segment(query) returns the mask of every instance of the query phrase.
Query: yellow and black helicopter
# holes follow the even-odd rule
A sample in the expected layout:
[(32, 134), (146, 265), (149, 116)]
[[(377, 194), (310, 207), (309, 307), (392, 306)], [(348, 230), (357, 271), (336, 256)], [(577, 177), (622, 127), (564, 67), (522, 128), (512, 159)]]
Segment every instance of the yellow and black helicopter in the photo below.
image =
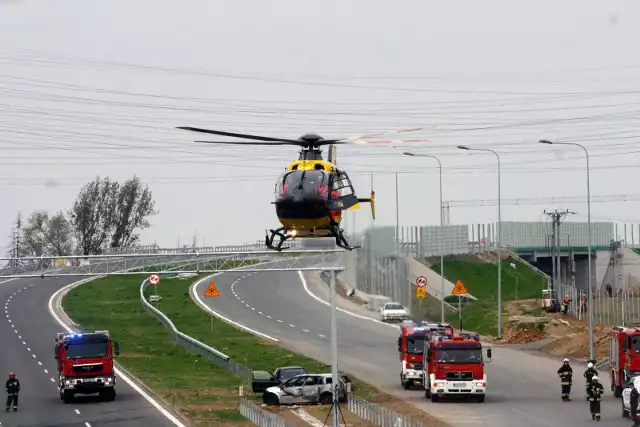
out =
[[(355, 138), (326, 140), (318, 135), (310, 133), (293, 140), (211, 130), (192, 127), (178, 127), (178, 129), (236, 138), (250, 139), (256, 142), (226, 141), (195, 141), (203, 143), (242, 145), (296, 145), (301, 147), (298, 160), (291, 162), (276, 183), (274, 204), (278, 218), (282, 226), (275, 230), (269, 230), (265, 238), (267, 248), (280, 251), (289, 247), (281, 247), (286, 240), (296, 238), (311, 238), (334, 237), (337, 246), (350, 250), (359, 247), (349, 245), (340, 226), (343, 211), (360, 208), (359, 203), (370, 203), (372, 216), (375, 220), (375, 194), (372, 189), (369, 198), (358, 198), (346, 171), (336, 166), (336, 144), (366, 144), (371, 142)], [(323, 160), (321, 146), (329, 146), (328, 160)], [(276, 236), (280, 239), (274, 244)]]

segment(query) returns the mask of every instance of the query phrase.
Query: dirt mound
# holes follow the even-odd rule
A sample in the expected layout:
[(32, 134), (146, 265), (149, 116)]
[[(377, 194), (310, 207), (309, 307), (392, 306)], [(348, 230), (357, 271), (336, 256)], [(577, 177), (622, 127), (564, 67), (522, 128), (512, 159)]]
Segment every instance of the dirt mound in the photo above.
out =
[(534, 342), (543, 339), (547, 335), (543, 332), (535, 329), (527, 328), (516, 327), (512, 328), (508, 328), (505, 332), (504, 337), (500, 340), (494, 341), (499, 344), (522, 344)]
[[(587, 326), (575, 319), (568, 317), (562, 317), (558, 315), (553, 315), (545, 331), (548, 338), (553, 338), (554, 340), (542, 348), (553, 355), (579, 358), (587, 357), (589, 352), (589, 336)], [(611, 329), (611, 326), (601, 325), (594, 325), (594, 348), (596, 360), (608, 356), (609, 351), (609, 345), (608, 334)]]

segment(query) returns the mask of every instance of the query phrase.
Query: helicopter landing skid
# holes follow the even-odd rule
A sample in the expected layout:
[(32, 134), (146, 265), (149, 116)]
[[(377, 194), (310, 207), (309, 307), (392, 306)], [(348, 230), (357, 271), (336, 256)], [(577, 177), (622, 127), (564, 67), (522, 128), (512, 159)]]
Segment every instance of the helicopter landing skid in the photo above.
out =
[[(269, 231), (272, 235), (267, 234), (265, 237), (265, 241), (267, 248), (278, 251), (280, 251), (291, 248), (289, 247), (282, 247), (285, 241), (291, 237), (282, 233), (286, 230), (283, 226), (275, 230), (270, 229)], [(277, 235), (279, 238), (276, 245), (274, 247), (274, 241)]]
[(344, 236), (344, 230), (340, 229), (338, 225), (333, 225), (331, 230), (334, 237), (336, 241), (336, 245), (344, 249), (351, 251), (351, 250), (360, 248), (361, 246), (357, 245), (351, 247)]

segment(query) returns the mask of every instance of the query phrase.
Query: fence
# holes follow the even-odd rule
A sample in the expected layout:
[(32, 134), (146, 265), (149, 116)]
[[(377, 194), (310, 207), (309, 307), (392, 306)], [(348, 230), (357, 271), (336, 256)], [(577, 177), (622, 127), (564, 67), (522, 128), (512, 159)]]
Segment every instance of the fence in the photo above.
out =
[(348, 401), (348, 410), (355, 415), (380, 427), (429, 427), (421, 421), (415, 420), (411, 417), (394, 411), (365, 400), (358, 399), (353, 396), (349, 396)]
[[(605, 290), (592, 291), (592, 319), (594, 324), (605, 325), (628, 326), (635, 326), (640, 325), (640, 289), (635, 288), (627, 289), (612, 290), (611, 295)], [(561, 301), (565, 294), (569, 296), (570, 302), (568, 314), (580, 319), (586, 319), (587, 315), (587, 299), (586, 290), (578, 289), (569, 285), (562, 285), (558, 287), (558, 297)]]
[(283, 418), (274, 413), (269, 412), (250, 402), (246, 397), (242, 397), (238, 408), (240, 413), (246, 418), (255, 424), (261, 427), (294, 427), (294, 424), (292, 424)]

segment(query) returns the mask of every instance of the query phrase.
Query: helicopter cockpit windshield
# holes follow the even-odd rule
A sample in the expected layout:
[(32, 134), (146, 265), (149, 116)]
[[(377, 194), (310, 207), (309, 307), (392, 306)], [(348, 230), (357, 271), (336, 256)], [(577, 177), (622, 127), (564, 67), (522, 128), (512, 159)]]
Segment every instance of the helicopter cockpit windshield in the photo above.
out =
[(283, 174), (276, 184), (276, 201), (290, 200), (298, 202), (305, 201), (312, 202), (327, 199), (329, 176), (327, 172), (320, 170), (306, 170), (304, 171), (288, 171)]

